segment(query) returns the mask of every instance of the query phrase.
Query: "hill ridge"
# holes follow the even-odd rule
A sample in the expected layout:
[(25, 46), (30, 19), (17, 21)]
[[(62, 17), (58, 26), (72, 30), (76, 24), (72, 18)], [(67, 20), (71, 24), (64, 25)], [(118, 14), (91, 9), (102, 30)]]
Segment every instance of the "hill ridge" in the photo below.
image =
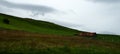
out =
[[(72, 35), (77, 32), (81, 32), (80, 31), (72, 29), (62, 26), (56, 24), (51, 22), (42, 21), (40, 20), (36, 20), (28, 18), (22, 18), (14, 16), (12, 16), (0, 13), (0, 26), (1, 24), (0, 28), (9, 29), (18, 30), (22, 30), (30, 32), (41, 33), (53, 34), (57, 33), (55, 34), (59, 34), (62, 35), (60, 34), (65, 35), (70, 35), (68, 34)], [(10, 22), (10, 24), (7, 24), (3, 23), (3, 19), (8, 19)]]

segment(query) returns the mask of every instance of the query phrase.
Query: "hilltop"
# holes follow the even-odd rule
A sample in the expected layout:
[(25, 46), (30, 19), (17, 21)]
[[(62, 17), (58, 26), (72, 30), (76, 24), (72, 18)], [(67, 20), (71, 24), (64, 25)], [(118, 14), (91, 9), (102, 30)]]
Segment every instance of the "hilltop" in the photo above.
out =
[[(54, 23), (44, 21), (36, 20), (28, 18), (21, 18), (17, 17), (4, 14), (0, 14), (0, 29), (4, 29), (19, 30), (24, 31), (37, 33), (46, 34), (50, 34), (65, 35), (72, 35), (76, 33), (77, 32), (79, 31), (77, 30), (72, 29), (65, 27), (61, 26)], [(3, 23), (3, 19), (8, 19), (10, 22), (10, 24), (7, 24)]]

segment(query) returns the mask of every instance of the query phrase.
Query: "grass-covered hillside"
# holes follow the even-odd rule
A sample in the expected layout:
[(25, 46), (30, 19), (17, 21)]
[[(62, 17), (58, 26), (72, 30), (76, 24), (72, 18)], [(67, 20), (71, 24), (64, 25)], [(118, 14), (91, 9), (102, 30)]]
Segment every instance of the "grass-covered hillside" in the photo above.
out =
[[(7, 15), (3, 14), (0, 14), (0, 54), (120, 54), (120, 36), (118, 35), (97, 34), (96, 37), (85, 37), (77, 36), (73, 35), (80, 31), (75, 30), (71, 29), (61, 26), (57, 25), (53, 23), (42, 21), (35, 20), (26, 18), (21, 18)], [(8, 24), (4, 23), (3, 20), (3, 19), (7, 19), (11, 22)]]
[[(61, 26), (57, 25), (53, 23), (42, 21), (35, 20), (26, 18), (20, 18), (16, 17), (3, 14), (0, 14), (0, 29), (4, 28), (5, 29), (19, 30), (21, 30), (25, 31), (38, 33), (45, 34), (51, 34), (64, 35), (72, 35), (76, 32), (78, 31), (76, 30), (71, 29)], [(7, 24), (3, 23), (3, 19), (8, 19), (10, 22), (10, 24)]]

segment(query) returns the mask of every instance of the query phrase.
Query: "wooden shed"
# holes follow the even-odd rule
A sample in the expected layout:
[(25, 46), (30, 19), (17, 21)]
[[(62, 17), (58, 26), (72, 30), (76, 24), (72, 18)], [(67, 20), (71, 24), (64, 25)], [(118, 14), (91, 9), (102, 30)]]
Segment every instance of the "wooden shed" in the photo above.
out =
[(96, 32), (81, 32), (74, 35), (78, 36), (89, 37), (96, 37), (97, 36)]

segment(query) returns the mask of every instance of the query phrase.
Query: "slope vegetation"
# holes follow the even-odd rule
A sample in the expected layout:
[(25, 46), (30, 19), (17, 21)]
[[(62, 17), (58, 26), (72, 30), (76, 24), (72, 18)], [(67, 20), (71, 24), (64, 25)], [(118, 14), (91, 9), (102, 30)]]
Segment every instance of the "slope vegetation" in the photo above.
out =
[[(53, 23), (42, 21), (35, 20), (26, 18), (21, 18), (7, 15), (3, 14), (0, 14), (0, 54), (120, 54), (120, 37), (117, 35), (113, 35), (97, 34), (97, 36), (96, 38), (92, 38), (84, 37), (74, 36), (74, 34), (82, 31), (79, 31), (71, 29), (61, 26), (57, 25)], [(10, 22), (10, 24), (5, 24), (3, 21), (3, 19), (8, 19)]]
[[(0, 14), (0, 28), (3, 29), (19, 30), (31, 32), (45, 34), (51, 34), (64, 35), (72, 35), (77, 32), (79, 31), (71, 29), (61, 26), (57, 25), (53, 23), (42, 21), (35, 20), (27, 18), (21, 18), (7, 15), (3, 14)], [(8, 19), (10, 22), (10, 24), (7, 24), (3, 23), (3, 19)]]
[[(70, 36), (69, 37), (67, 36), (51, 35), (45, 34), (32, 33), (23, 31), (13, 30), (15, 31), (11, 30), (1, 30), (0, 33), (0, 54), (120, 54), (120, 37), (111, 38), (111, 40), (108, 36), (108, 38), (105, 38), (101, 36), (95, 39), (87, 38), (84, 37)], [(110, 41), (113, 40), (115, 41)], [(116, 41), (118, 42), (115, 42)]]

